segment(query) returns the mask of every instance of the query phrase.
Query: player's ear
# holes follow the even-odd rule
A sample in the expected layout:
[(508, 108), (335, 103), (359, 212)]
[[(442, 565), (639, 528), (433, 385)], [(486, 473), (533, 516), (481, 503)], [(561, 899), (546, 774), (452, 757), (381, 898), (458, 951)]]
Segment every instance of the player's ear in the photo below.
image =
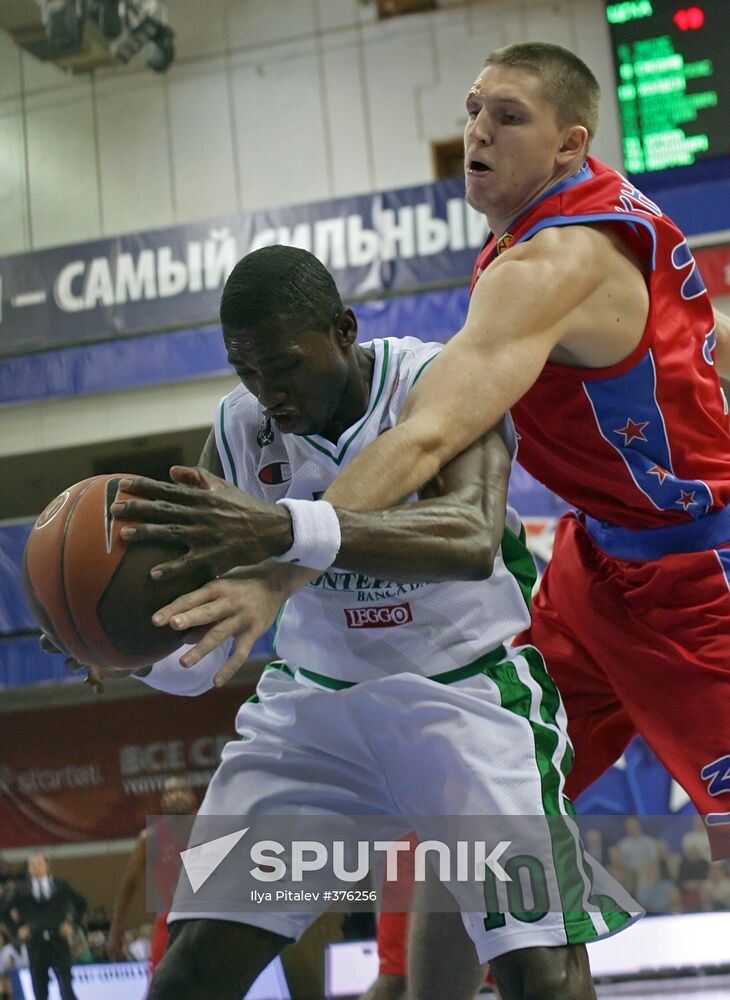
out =
[(358, 326), (354, 312), (348, 308), (342, 311), (339, 317), (335, 322), (335, 327), (337, 334), (339, 343), (343, 346), (349, 346), (355, 342), (357, 338)]
[(588, 141), (588, 132), (586, 128), (580, 125), (575, 125), (566, 129), (563, 135), (562, 141), (557, 153), (557, 157), (560, 163), (565, 164), (574, 159), (582, 161), (585, 157), (587, 153)]

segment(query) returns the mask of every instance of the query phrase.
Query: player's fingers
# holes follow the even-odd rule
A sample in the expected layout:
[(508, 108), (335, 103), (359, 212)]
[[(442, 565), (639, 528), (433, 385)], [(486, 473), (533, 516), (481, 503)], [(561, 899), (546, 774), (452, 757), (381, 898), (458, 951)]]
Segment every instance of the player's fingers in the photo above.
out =
[(44, 652), (49, 653), (56, 654), (64, 652), (50, 639), (50, 637), (46, 634), (42, 632), (39, 638), (39, 643)]
[(110, 510), (113, 516), (122, 520), (128, 519), (154, 523), (190, 524), (195, 522), (197, 516), (195, 510), (191, 507), (183, 504), (161, 499), (155, 500), (126, 500), (116, 501), (111, 505)]
[(254, 630), (250, 630), (237, 638), (232, 655), (228, 659), (214, 677), (213, 682), (215, 687), (221, 687), (231, 679), (245, 663), (248, 657), (255, 638)]
[(158, 524), (147, 523), (145, 524), (126, 524), (121, 528), (120, 535), (125, 541), (144, 542), (160, 542), (164, 544), (187, 544), (185, 535), (192, 530), (192, 526), (186, 526), (162, 523)]
[(220, 622), (210, 628), (206, 634), (192, 649), (187, 651), (180, 659), (181, 665), (186, 668), (193, 667), (203, 658), (227, 640), (233, 635), (237, 634), (241, 626), (236, 618), (230, 618), (223, 622)]
[(209, 474), (200, 467), (172, 466), (170, 470), (171, 479), (177, 484), (197, 489), (211, 489), (211, 484), (208, 479)]
[[(150, 573), (151, 577), (156, 580), (171, 579), (176, 576), (187, 575), (202, 569), (206, 571), (206, 575), (210, 576), (216, 572), (218, 548), (208, 547), (199, 552), (188, 551), (175, 560), (169, 562), (158, 564), (151, 568)], [(194, 544), (194, 540), (187, 541), (184, 535), (177, 535), (177, 543)]]
[(96, 695), (104, 694), (104, 686), (102, 682), (92, 675), (92, 674), (89, 670), (83, 683)]
[(119, 483), (118, 492), (130, 493), (136, 496), (152, 500), (168, 500), (173, 502), (179, 498), (181, 493), (180, 487), (174, 483), (156, 480), (141, 476), (122, 478)]
[(189, 612), (194, 608), (208, 603), (218, 597), (218, 592), (211, 583), (203, 587), (181, 596), (169, 604), (164, 606), (154, 613), (152, 617), (153, 624), (157, 626), (169, 625), (171, 617)]
[(173, 615), (170, 621), (170, 626), (177, 631), (182, 631), (217, 622), (223, 617), (228, 603), (221, 599), (217, 599), (206, 604), (200, 605), (186, 612)]

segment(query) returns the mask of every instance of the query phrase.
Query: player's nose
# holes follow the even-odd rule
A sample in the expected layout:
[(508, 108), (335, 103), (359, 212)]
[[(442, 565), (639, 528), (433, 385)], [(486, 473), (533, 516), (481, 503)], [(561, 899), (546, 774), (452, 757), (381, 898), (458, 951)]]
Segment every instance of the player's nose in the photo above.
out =
[(287, 400), (288, 394), (284, 386), (271, 383), (262, 383), (259, 385), (258, 399), (263, 408), (267, 410), (274, 409), (284, 404)]
[(477, 115), (470, 123), (469, 134), (472, 142), (483, 144), (491, 144), (492, 132), (491, 122), (486, 109), (482, 108)]

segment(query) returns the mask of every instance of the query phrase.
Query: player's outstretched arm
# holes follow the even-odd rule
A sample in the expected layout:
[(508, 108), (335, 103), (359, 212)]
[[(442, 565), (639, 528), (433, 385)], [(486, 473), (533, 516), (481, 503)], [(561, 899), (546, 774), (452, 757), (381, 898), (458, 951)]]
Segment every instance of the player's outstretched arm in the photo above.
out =
[[(447, 462), (477, 439), (520, 399), (534, 383), (557, 344), (574, 354), (576, 364), (600, 367), (614, 361), (599, 356), (599, 350), (617, 350), (619, 358), (628, 353), (643, 329), (644, 318), (632, 324), (630, 313), (646, 292), (642, 275), (605, 234), (577, 225), (570, 233), (547, 229), (505, 253), (482, 274), (473, 291), (465, 324), (426, 369), (406, 401), (396, 426), (382, 434), (345, 468), (324, 495), (336, 507), (365, 510), (391, 507), (429, 481)], [(631, 288), (624, 301), (616, 301), (617, 276), (627, 274)], [(631, 346), (623, 349), (623, 336)]]
[(504, 530), (507, 488), (511, 463), (510, 456), (499, 429), (494, 428), (449, 462), (421, 492), (422, 501), (381, 511), (360, 512), (337, 509), (342, 541), (335, 565), (404, 582), (428, 582), (483, 579), (491, 575), (495, 555), (499, 548)]
[[(480, 579), (490, 575), (495, 554), (501, 542), (510, 459), (498, 429), (494, 428), (454, 459), (430, 482), (424, 501), (384, 511), (365, 512), (338, 511), (342, 541), (336, 564), (362, 572), (387, 575), (404, 582)], [(130, 487), (141, 498), (113, 508), (115, 515), (148, 519), (148, 523), (124, 526), (121, 536), (130, 541), (151, 540), (183, 543), (187, 551), (181, 556), (152, 570), (164, 577), (203, 566), (218, 576), (236, 567), (258, 563), (285, 553), (292, 544), (292, 523), (287, 509), (252, 497), (204, 468), (174, 467), (169, 485), (139, 478)], [(201, 459), (215, 468), (217, 456), (214, 445), (207, 444)]]

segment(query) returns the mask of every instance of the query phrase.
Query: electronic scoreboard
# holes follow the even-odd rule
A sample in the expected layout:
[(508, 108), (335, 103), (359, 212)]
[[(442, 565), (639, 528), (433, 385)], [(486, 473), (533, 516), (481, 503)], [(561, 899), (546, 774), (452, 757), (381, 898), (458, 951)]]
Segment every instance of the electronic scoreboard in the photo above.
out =
[(616, 87), (623, 140), (624, 165), (627, 172), (634, 174), (687, 165), (708, 157), (730, 156), (730, 0), (622, 0), (604, 3), (610, 30), (616, 74)]

